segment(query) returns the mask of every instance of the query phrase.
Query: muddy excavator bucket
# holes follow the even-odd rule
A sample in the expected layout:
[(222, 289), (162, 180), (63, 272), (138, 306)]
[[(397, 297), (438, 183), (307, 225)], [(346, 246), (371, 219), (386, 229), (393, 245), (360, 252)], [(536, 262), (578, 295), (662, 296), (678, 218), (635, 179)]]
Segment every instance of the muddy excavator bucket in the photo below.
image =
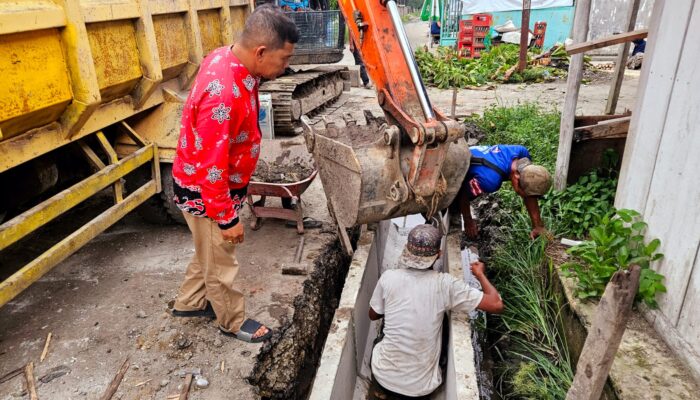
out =
[(366, 112), (366, 124), (359, 124), (351, 120), (328, 123), (320, 121), (312, 125), (306, 119), (304, 127), (307, 146), (315, 159), (331, 211), (340, 225), (348, 227), (416, 213), (432, 214), (449, 206), (457, 194), (469, 164), (469, 149), (463, 137), (449, 145), (434, 194), (425, 198), (416, 194), (408, 184), (406, 178), (416, 146), (394, 125), (387, 125), (382, 118), (374, 118)]

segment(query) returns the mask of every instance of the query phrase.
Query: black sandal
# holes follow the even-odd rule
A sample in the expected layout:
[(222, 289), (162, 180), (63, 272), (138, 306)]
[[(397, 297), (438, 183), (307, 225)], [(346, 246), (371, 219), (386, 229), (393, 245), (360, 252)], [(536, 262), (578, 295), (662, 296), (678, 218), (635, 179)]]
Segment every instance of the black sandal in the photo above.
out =
[(171, 312), (174, 317), (201, 317), (216, 318), (216, 315), (210, 302), (207, 301), (205, 308), (201, 310), (186, 311), (176, 310), (174, 307)]

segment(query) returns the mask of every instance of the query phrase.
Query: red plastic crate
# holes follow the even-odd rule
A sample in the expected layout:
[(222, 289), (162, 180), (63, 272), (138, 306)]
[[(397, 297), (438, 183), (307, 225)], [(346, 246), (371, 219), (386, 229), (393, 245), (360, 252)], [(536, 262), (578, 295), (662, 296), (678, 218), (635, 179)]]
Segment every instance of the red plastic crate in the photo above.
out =
[(467, 19), (465, 20), (460, 20), (459, 23), (459, 31), (464, 31), (462, 30), (470, 29), (473, 27), (471, 19)]
[(481, 26), (490, 27), (492, 23), (492, 16), (489, 14), (473, 14), (472, 17), (472, 24), (474, 27)]

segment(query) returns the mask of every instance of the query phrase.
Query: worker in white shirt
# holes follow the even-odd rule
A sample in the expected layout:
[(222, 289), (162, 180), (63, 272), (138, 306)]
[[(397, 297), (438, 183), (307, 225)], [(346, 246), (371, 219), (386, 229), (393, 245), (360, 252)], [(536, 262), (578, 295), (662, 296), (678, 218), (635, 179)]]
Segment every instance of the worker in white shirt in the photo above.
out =
[(503, 303), (497, 291), (485, 276), (483, 263), (477, 261), (471, 265), (472, 273), (481, 284), (483, 291), (472, 288), (463, 281), (448, 274), (436, 271), (432, 267), (440, 255), (441, 236), (437, 228), (430, 225), (418, 225), (408, 234), (408, 242), (399, 260), (399, 268), (384, 272), (378, 282), (370, 302), (369, 316), (371, 320), (384, 318), (383, 337), (374, 347), (371, 360), (372, 378), (368, 399), (394, 400), (413, 399), (426, 399), (442, 382), (442, 375), (438, 363), (441, 349), (443, 316), (446, 311), (463, 311), (468, 312), (478, 309), (492, 313), (502, 313)]

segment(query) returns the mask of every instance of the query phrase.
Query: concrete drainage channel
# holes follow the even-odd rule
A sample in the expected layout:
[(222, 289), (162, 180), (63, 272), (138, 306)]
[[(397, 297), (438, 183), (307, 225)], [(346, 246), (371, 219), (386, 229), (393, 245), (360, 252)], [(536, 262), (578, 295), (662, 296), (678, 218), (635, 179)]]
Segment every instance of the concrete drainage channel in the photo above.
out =
[[(379, 223), (375, 231), (364, 232), (357, 241), (357, 248), (347, 270), (347, 279), (342, 267), (336, 269), (343, 277), (335, 279), (327, 275), (331, 271), (318, 271), (318, 264), (314, 274), (323, 273), (323, 277), (312, 277), (305, 288), (303, 296), (318, 299), (316, 303), (295, 301), (296, 310), (292, 325), (275, 340), (270, 348), (264, 348), (251, 381), (259, 387), (261, 396), (272, 398), (308, 398), (314, 400), (341, 399), (365, 399), (371, 376), (369, 362), (373, 342), (380, 325), (368, 319), (369, 300), (381, 272), (396, 267), (396, 261), (405, 244), (407, 235), (412, 227), (423, 222), (422, 218), (409, 216)], [(449, 339), (444, 347), (447, 355), (447, 366), (443, 385), (433, 394), (432, 399), (470, 399), (479, 398), (469, 319), (467, 315), (454, 313), (445, 320)], [(442, 270), (463, 278), (462, 259), (460, 248), (460, 233), (444, 236), (443, 245)], [(335, 310), (333, 302), (338, 298), (332, 294), (343, 281), (344, 286)], [(341, 264), (344, 260), (340, 254), (332, 258)], [(326, 320), (326, 314), (335, 311), (333, 317)], [(306, 345), (299, 345), (306, 340)]]

